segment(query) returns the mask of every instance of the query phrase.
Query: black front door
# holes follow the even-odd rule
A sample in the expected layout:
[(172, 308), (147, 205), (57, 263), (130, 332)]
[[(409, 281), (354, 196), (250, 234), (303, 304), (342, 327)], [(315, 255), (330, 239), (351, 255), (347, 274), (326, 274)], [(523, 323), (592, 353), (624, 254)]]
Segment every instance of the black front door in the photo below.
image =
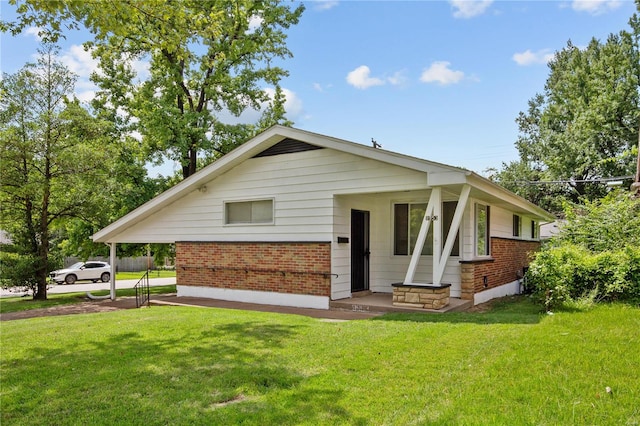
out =
[(369, 211), (351, 210), (351, 291), (354, 292), (369, 290)]

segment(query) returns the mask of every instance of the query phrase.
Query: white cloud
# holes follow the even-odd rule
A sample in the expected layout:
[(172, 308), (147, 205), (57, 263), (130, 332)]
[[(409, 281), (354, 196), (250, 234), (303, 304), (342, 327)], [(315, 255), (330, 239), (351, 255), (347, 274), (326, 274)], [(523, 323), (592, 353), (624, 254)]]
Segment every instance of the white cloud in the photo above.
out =
[(91, 53), (82, 46), (80, 45), (72, 45), (69, 49), (60, 56), (60, 61), (71, 71), (78, 75), (82, 79), (88, 79), (93, 71), (97, 71), (98, 67), (98, 61), (92, 57)]
[(420, 78), (421, 81), (427, 83), (437, 83), (441, 85), (447, 85), (457, 83), (464, 78), (464, 72), (449, 69), (450, 63), (446, 61), (437, 61), (432, 63), (430, 67), (424, 70)]
[[(238, 116), (234, 115), (225, 108), (216, 114), (218, 119), (222, 122), (228, 124), (251, 123), (257, 122), (260, 118), (263, 112), (268, 106), (268, 102), (261, 102), (259, 109), (247, 108)], [(285, 98), (284, 108), (285, 108), (287, 118), (294, 121), (302, 115), (303, 111), (303, 107), (302, 100), (292, 91), (282, 87), (282, 91)], [(263, 90), (268, 95), (269, 99), (273, 99), (276, 90), (272, 88), (267, 88)]]
[(543, 49), (536, 52), (532, 52), (531, 50), (527, 49), (526, 51), (519, 53), (515, 53), (512, 58), (518, 65), (525, 66), (537, 64), (546, 64), (552, 60), (555, 54), (549, 49)]
[(38, 42), (42, 40), (42, 38), (39, 33), (43, 30), (39, 27), (30, 27), (24, 30), (25, 35), (29, 36), (33, 36)]
[(465, 19), (474, 17), (483, 14), (489, 7), (493, 2), (493, 0), (448, 0), (455, 10), (453, 14), (454, 18), (461, 18)]
[[(302, 100), (297, 96), (295, 92), (285, 88), (282, 88), (282, 92), (285, 98), (284, 109), (285, 107), (286, 114), (289, 119), (293, 120), (299, 116), (300, 116), (303, 111), (303, 107)], [(265, 91), (272, 100), (275, 95), (275, 90), (271, 88), (267, 88)], [(266, 103), (261, 106), (266, 108)]]
[(255, 30), (261, 26), (264, 20), (262, 17), (258, 16), (252, 16), (249, 21), (249, 24), (248, 33), (252, 33), (256, 31)]
[(313, 2), (314, 4), (314, 9), (320, 11), (328, 10), (331, 9), (339, 4), (339, 1), (333, 0), (319, 0)]
[[(59, 60), (72, 72), (78, 76), (78, 80), (76, 84), (76, 97), (82, 101), (91, 101), (95, 96), (98, 87), (90, 80), (91, 74), (94, 72), (100, 73), (99, 65), (99, 61), (93, 58), (90, 51), (86, 50), (82, 45), (71, 45), (68, 49), (61, 53)], [(150, 74), (149, 70), (150, 64), (148, 60), (134, 60), (130, 64), (137, 76), (139, 81), (146, 80)]]
[(609, 11), (614, 10), (621, 6), (622, 1), (618, 0), (573, 0), (572, 7), (575, 11), (580, 12), (585, 12), (589, 13), (593, 15), (597, 15), (605, 13)]
[(97, 86), (89, 80), (92, 73), (98, 71), (98, 61), (92, 57), (90, 51), (85, 50), (83, 46), (79, 45), (72, 45), (60, 55), (59, 59), (69, 70), (78, 76), (78, 80), (75, 86), (75, 96), (82, 102), (89, 102), (94, 99), (97, 90)]
[(354, 70), (348, 73), (346, 79), (349, 84), (359, 89), (366, 89), (373, 86), (377, 86), (385, 84), (383, 80), (379, 78), (370, 77), (370, 71), (369, 66), (363, 65), (358, 67)]
[(131, 63), (131, 66), (135, 72), (139, 81), (143, 81), (147, 79), (150, 75), (150, 62), (147, 60), (136, 60)]
[(387, 76), (387, 80), (391, 85), (398, 86), (403, 86), (408, 82), (408, 78), (406, 76), (404, 71), (396, 71), (392, 76), (388, 77)]

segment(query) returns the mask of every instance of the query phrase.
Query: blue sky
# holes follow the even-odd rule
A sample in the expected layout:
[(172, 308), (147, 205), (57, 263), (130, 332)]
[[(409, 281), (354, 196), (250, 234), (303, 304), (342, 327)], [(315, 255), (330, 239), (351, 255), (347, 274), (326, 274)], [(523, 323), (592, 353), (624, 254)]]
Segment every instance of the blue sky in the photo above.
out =
[[(518, 158), (514, 146), (518, 133), (515, 120), (519, 112), (527, 110), (527, 101), (543, 89), (548, 73), (547, 60), (571, 40), (576, 46), (585, 46), (594, 37), (604, 42), (609, 34), (628, 29), (628, 20), (636, 9), (633, 0), (545, 1), (464, 1), (305, 1), (306, 9), (298, 25), (288, 30), (288, 45), (294, 56), (281, 64), (291, 73), (281, 84), (286, 91), (288, 116), (298, 128), (365, 144), (374, 138), (384, 149), (465, 168), (484, 174), (484, 170)], [(62, 45), (61, 58), (80, 78), (76, 90), (80, 99), (89, 100), (94, 89), (86, 78), (96, 64), (80, 46), (87, 34), (71, 34)], [(11, 74), (31, 60), (38, 46), (33, 30), (18, 36), (1, 35), (0, 69)], [(0, 0), (2, 19), (12, 19), (16, 14), (6, 0)], [(168, 164), (154, 172), (170, 173), (174, 166)], [(144, 64), (139, 64), (141, 72), (145, 72)]]

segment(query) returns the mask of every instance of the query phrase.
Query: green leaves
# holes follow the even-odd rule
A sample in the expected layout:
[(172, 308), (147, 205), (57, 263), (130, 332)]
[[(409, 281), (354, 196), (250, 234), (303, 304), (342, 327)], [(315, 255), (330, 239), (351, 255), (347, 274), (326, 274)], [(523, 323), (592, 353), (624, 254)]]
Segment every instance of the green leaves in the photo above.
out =
[[(277, 0), (256, 1), (250, 0), (194, 0), (168, 1), (164, 0), (101, 2), (26, 0), (20, 4), (20, 20), (7, 26), (14, 33), (37, 23), (48, 30), (54, 39), (64, 34), (61, 24), (83, 25), (93, 33), (95, 38), (85, 44), (99, 61), (102, 73), (93, 77), (101, 90), (93, 105), (112, 110), (111, 117), (117, 119), (116, 109), (126, 113), (129, 122), (142, 136), (149, 156), (164, 156), (183, 164), (183, 177), (195, 173), (198, 155), (210, 158), (228, 151), (228, 144), (220, 145), (215, 134), (218, 123), (230, 124), (231, 117), (222, 117), (224, 113), (236, 116), (249, 109), (259, 110), (266, 102), (269, 117), (259, 123), (255, 131), (262, 130), (264, 124), (284, 119), (285, 110), (268, 97), (265, 88), (277, 86), (281, 78), (287, 75), (284, 69), (271, 65), (272, 60), (288, 58), (292, 54), (286, 47), (284, 30), (297, 23), (304, 9), (302, 5), (293, 9)], [(131, 64), (135, 59), (149, 62), (149, 76), (138, 83)], [(244, 135), (245, 126), (239, 125), (235, 133)]]
[[(37, 63), (27, 65), (13, 75), (5, 75), (0, 84), (3, 95), (0, 107), (0, 201), (3, 207), (0, 227), (11, 235), (16, 255), (10, 259), (12, 269), (7, 272), (13, 284), (32, 283), (37, 298), (46, 298), (46, 278), (52, 264), (50, 253), (59, 254), (57, 245), (69, 229), (82, 230), (85, 243), (93, 244), (87, 239), (91, 233), (155, 195), (155, 185), (146, 181), (144, 165), (131, 138), (121, 136), (115, 124), (93, 116), (75, 99), (71, 99), (75, 77), (55, 59), (57, 51), (54, 46), (48, 45), (42, 51)], [(21, 273), (28, 271), (28, 277), (12, 275), (14, 270)], [(28, 265), (37, 265), (29, 270)]]
[(600, 251), (613, 250), (627, 245), (640, 247), (640, 199), (631, 198), (625, 191), (616, 191), (600, 200), (590, 202), (586, 200), (583, 205), (565, 203), (565, 213), (567, 221), (556, 241), (560, 243), (566, 242), (580, 245), (592, 251)]

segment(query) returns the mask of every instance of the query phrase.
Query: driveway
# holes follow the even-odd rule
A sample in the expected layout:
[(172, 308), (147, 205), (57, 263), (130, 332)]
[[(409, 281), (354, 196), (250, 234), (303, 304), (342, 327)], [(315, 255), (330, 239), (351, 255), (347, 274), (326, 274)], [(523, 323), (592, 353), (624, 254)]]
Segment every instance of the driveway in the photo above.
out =
[[(72, 285), (60, 285), (54, 284), (49, 286), (47, 294), (57, 294), (79, 292), (92, 292), (98, 290), (110, 290), (110, 283), (104, 283), (100, 282), (96, 283), (88, 282), (80, 282)], [(170, 278), (149, 278), (149, 286), (159, 286), (176, 284), (176, 277)], [(133, 288), (139, 280), (137, 278), (132, 280), (116, 280), (116, 289)], [(25, 295), (25, 293), (4, 289), (0, 289), (0, 297), (19, 296)]]

